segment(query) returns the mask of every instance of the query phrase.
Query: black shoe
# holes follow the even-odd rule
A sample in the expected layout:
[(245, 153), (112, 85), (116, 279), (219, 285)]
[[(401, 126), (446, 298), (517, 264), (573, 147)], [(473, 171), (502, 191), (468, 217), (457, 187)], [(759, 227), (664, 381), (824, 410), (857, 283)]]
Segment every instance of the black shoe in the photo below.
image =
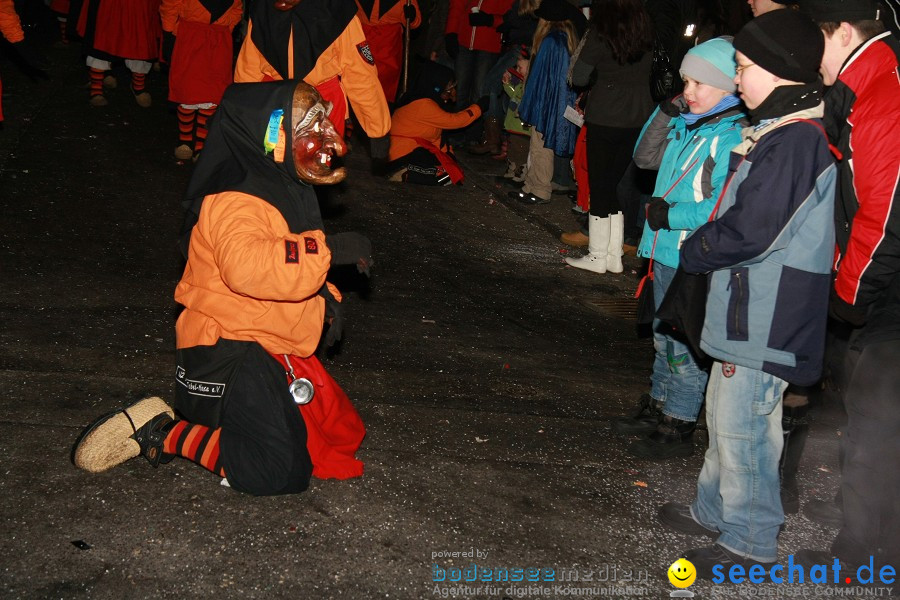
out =
[(715, 538), (718, 536), (719, 532), (715, 530), (709, 529), (697, 522), (691, 514), (689, 506), (684, 504), (670, 502), (661, 506), (658, 512), (658, 517), (661, 522), (678, 531), (690, 535), (700, 535)]
[(733, 565), (741, 565), (747, 571), (755, 565), (761, 565), (767, 573), (776, 562), (765, 563), (742, 557), (717, 544), (711, 546), (692, 550), (685, 553), (683, 557), (694, 565), (698, 578), (707, 579), (712, 579), (714, 575), (713, 568), (717, 565), (722, 565), (722, 573), (728, 573)]
[(696, 428), (696, 421), (685, 421), (666, 415), (660, 420), (655, 431), (642, 439), (631, 444), (627, 449), (628, 453), (641, 458), (656, 459), (663, 459), (688, 456), (693, 453), (694, 445), (692, 439), (693, 432)]
[[(848, 575), (852, 577), (857, 574), (860, 564), (855, 564), (835, 556), (829, 551), (819, 551), (808, 549), (803, 549), (794, 554), (794, 563), (803, 566), (808, 573), (811, 568), (815, 566), (824, 566), (831, 571), (836, 559), (839, 563), (841, 576), (839, 583), (847, 583), (844, 579), (844, 575)], [(851, 580), (852, 585), (860, 585), (860, 582)]]
[(612, 430), (616, 433), (624, 435), (647, 435), (655, 431), (662, 417), (661, 405), (658, 401), (648, 394), (642, 394), (639, 401), (639, 407), (637, 413), (631, 417), (619, 417), (614, 419), (612, 423)]
[(538, 197), (531, 193), (519, 192), (514, 192), (512, 191), (507, 194), (509, 198), (517, 200), (522, 203), (531, 205), (550, 204), (550, 199), (546, 200)]
[(136, 441), (140, 447), (141, 453), (153, 467), (170, 462), (175, 455), (163, 453), (163, 446), (167, 435), (176, 422), (164, 412), (148, 421), (134, 432), (130, 437)]
[(824, 525), (835, 528), (839, 528), (843, 526), (843, 515), (842, 508), (833, 501), (825, 501), (813, 499), (806, 502), (804, 508), (804, 515), (811, 520)]

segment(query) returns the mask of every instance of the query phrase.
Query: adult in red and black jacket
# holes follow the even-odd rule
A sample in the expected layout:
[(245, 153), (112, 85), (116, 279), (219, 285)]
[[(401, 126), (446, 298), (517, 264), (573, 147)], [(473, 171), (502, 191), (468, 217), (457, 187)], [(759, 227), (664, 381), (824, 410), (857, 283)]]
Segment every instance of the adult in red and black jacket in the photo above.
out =
[(462, 110), (477, 101), (487, 73), (497, 60), (501, 51), (501, 35), (496, 29), (502, 22), (503, 16), (509, 9), (514, 0), (450, 0), (450, 5), (445, 32), (445, 43), (447, 52), (455, 61), (454, 69), (457, 79), (457, 109)]
[(832, 86), (825, 98), (827, 133), (841, 153), (835, 211), (837, 248), (830, 314), (854, 326), (845, 362), (847, 382), (844, 401), (848, 417), (847, 429), (842, 438), (842, 483), (843, 525), (829, 552), (849, 565), (866, 563), (873, 557), (876, 564), (900, 563), (900, 468), (900, 405), (897, 394), (900, 378), (896, 365), (900, 362), (900, 147), (895, 140), (900, 127), (900, 47), (897, 40), (883, 30), (877, 6), (865, 0), (852, 0), (839, 6), (815, 0), (805, 7), (824, 31), (826, 48), (821, 71), (826, 84)]

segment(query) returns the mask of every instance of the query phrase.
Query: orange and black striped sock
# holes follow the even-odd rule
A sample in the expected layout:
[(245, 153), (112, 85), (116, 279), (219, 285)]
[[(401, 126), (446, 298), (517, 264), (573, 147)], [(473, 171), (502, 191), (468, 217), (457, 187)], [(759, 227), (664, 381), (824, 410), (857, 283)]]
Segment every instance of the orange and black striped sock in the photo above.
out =
[(182, 420), (177, 422), (169, 432), (164, 442), (163, 453), (180, 456), (198, 464), (221, 477), (225, 477), (225, 472), (220, 460), (219, 441), (221, 428), (212, 429), (208, 427), (187, 422)]
[(193, 141), (193, 134), (196, 110), (186, 108), (182, 105), (178, 105), (177, 110), (179, 133), (179, 143), (190, 146)]
[(146, 74), (134, 72), (132, 72), (132, 89), (135, 94), (139, 94), (145, 90), (145, 84)]
[(209, 108), (202, 108), (198, 110), (196, 132), (194, 149), (195, 153), (201, 151), (204, 146), (208, 131), (208, 120), (211, 119), (216, 110), (216, 106)]
[(105, 71), (100, 69), (93, 68), (89, 68), (90, 78), (90, 97), (98, 96), (103, 94), (103, 80)]

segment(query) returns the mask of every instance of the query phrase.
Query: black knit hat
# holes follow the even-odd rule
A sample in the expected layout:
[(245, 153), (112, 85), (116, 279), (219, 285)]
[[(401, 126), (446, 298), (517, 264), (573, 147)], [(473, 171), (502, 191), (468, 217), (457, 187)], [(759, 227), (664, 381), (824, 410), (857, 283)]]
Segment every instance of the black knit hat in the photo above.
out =
[(583, 19), (583, 14), (572, 4), (566, 0), (543, 0), (534, 14), (539, 18), (548, 21), (560, 21), (571, 20), (576, 23), (580, 18)]
[(775, 10), (761, 15), (747, 23), (734, 38), (733, 47), (760, 67), (781, 78), (802, 83), (812, 83), (817, 80), (824, 49), (824, 36), (818, 26), (807, 16), (792, 10)]
[(801, 0), (800, 5), (801, 11), (807, 14), (818, 23), (831, 22), (852, 22), (868, 20), (878, 20), (880, 16), (878, 4), (871, 0)]

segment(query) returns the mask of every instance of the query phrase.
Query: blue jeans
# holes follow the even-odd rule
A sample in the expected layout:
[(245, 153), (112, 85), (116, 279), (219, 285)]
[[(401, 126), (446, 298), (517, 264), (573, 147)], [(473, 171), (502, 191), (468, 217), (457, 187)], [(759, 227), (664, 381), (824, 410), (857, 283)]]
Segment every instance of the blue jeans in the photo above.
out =
[(706, 398), (706, 414), (709, 433), (709, 445), (698, 480), (696, 498), (691, 507), (692, 516), (703, 526), (721, 531), (716, 543), (737, 554), (761, 562), (774, 562), (777, 557), (777, 537), (784, 518), (780, 497), (779, 459), (783, 448), (782, 415), (782, 397), (788, 383), (762, 371), (715, 361), (712, 367)]
[[(687, 345), (672, 336), (667, 325), (655, 318), (653, 325), (655, 356), (651, 378), (651, 396), (663, 404), (663, 414), (685, 421), (696, 421), (701, 410), (708, 377), (707, 372), (698, 366)], [(659, 308), (677, 270), (655, 261), (653, 261), (654, 277), (653, 289), (655, 308)]]
[[(457, 98), (456, 107), (457, 111), (467, 108), (478, 100), (487, 73), (497, 60), (498, 54), (477, 50), (470, 50), (462, 46), (455, 61), (455, 72), (457, 79)], [(466, 127), (450, 134), (450, 140), (452, 144), (457, 145), (469, 142), (477, 142), (481, 140), (483, 132), (483, 121), (479, 119)]]
[(455, 61), (455, 72), (457, 80), (457, 110), (466, 108), (478, 100), (488, 72), (495, 63), (499, 54), (478, 50), (470, 50), (462, 46)]

